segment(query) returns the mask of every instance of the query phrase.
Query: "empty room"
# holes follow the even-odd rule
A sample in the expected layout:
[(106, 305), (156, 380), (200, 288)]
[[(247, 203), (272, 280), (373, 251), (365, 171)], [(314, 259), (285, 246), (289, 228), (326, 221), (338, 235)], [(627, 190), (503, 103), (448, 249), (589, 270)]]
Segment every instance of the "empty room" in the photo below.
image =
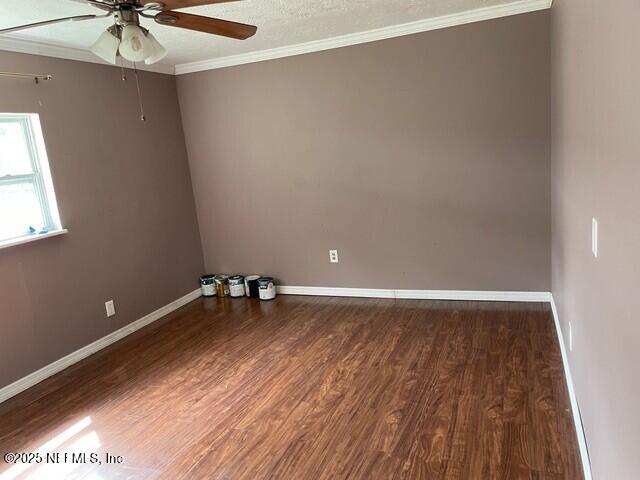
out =
[(640, 105), (640, 4), (634, 1), (545, 0), (0, 0), (0, 480), (224, 479), (229, 480), (403, 479), (450, 480), (636, 480), (640, 471), (638, 398), (640, 354), (637, 286), (640, 280), (640, 138), (636, 116)]

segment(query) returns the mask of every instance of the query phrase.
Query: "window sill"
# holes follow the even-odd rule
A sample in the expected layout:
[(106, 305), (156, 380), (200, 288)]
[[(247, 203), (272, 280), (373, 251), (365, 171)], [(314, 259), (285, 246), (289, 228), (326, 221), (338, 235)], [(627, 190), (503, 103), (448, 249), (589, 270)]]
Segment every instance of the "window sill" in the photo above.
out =
[(0, 242), (0, 249), (2, 249), (15, 246), (33, 242), (44, 239), (59, 236), (68, 233), (68, 229), (60, 229), (56, 230), (53, 230), (43, 234), (38, 234), (28, 235), (12, 239), (5, 240)]

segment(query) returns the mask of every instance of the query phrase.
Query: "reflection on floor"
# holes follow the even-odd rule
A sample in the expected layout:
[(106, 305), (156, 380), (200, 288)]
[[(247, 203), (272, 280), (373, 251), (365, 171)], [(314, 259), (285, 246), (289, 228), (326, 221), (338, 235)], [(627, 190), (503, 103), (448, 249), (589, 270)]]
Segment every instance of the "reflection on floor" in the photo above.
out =
[(72, 475), (73, 471), (84, 461), (89, 462), (100, 446), (99, 438), (95, 431), (90, 431), (91, 423), (91, 417), (85, 417), (30, 452), (2, 452), (3, 455), (10, 454), (23, 453), (25, 457), (4, 458), (14, 464), (0, 475), (0, 480), (14, 480), (24, 473), (28, 473), (27, 479), (40, 479), (65, 478)]
[(87, 480), (160, 478), (175, 479), (452, 479), (581, 479), (582, 475), (558, 346), (547, 304), (530, 304), (296, 297), (288, 296), (267, 303), (246, 299), (199, 299), (163, 320), (0, 405), (0, 453), (40, 453), (41, 463), (0, 463), (0, 480), (73, 478)]

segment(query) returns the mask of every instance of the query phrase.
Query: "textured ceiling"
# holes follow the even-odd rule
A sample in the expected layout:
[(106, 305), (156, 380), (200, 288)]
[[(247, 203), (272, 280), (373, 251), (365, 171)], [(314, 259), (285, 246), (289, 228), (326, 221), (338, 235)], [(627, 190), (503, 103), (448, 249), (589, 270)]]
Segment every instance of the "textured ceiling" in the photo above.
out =
[[(255, 37), (245, 41), (240, 41), (158, 25), (148, 19), (143, 22), (169, 50), (169, 54), (162, 63), (173, 65), (286, 46), (451, 14), (489, 6), (515, 3), (510, 0), (245, 0), (232, 3), (197, 7), (183, 10), (190, 13), (215, 17), (257, 25), (259, 30)], [(101, 12), (95, 8), (69, 0), (0, 0), (0, 28), (66, 16)], [(6, 35), (15, 38), (86, 50), (103, 30), (111, 24), (112, 20), (103, 19), (83, 22), (58, 24)]]

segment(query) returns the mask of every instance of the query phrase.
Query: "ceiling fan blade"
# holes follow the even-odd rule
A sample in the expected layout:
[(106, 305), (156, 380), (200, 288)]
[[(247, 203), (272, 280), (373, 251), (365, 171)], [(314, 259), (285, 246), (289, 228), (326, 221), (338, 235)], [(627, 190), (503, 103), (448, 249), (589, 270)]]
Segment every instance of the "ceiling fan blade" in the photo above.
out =
[[(231, 2), (234, 1), (240, 1), (238, 0), (162, 0), (161, 2), (164, 6), (163, 10), (167, 11), (182, 8), (214, 4)], [(143, 7), (144, 6), (151, 3), (158, 3), (158, 0), (141, 0), (140, 3)]]
[(59, 23), (66, 22), (73, 22), (78, 21), (91, 20), (97, 18), (102, 18), (110, 15), (110, 13), (106, 15), (85, 15), (66, 17), (52, 20), (48, 20), (39, 22), (1, 29), (0, 30), (0, 34), (13, 32), (26, 29), (42, 26)]
[(240, 23), (213, 18), (172, 11), (158, 13), (154, 18), (157, 23), (164, 25), (204, 32), (236, 39), (244, 40), (254, 35), (257, 31), (257, 27)]

